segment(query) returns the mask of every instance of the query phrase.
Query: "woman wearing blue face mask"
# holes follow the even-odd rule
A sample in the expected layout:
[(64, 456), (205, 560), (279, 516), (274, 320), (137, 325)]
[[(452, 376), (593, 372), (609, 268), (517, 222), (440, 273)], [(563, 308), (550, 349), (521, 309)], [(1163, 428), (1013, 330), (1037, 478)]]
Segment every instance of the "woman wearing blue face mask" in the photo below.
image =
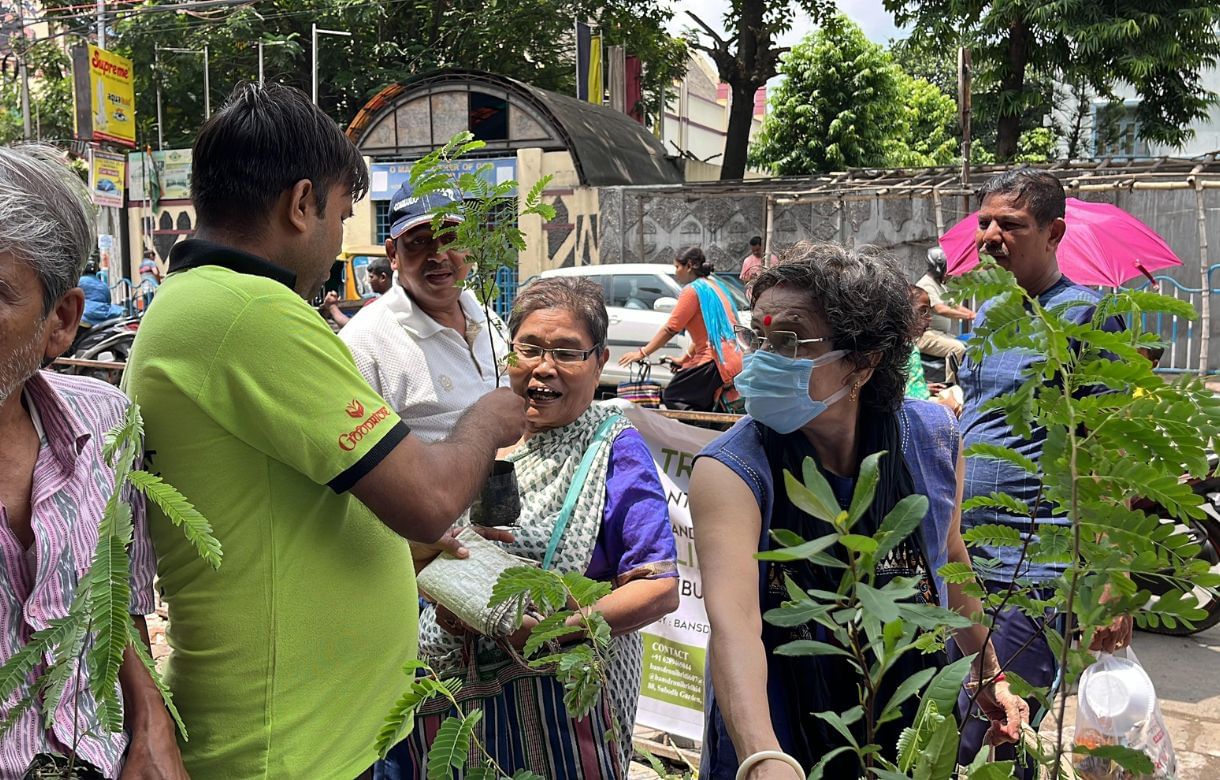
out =
[[(860, 464), (870, 454), (884, 451), (874, 504), (859, 522), (856, 532), (871, 535), (891, 508), (906, 495), (925, 494), (931, 506), (921, 528), (878, 564), (878, 586), (898, 575), (922, 579), (921, 599), (971, 615), (982, 611), (977, 601), (934, 574), (946, 561), (970, 562), (959, 528), (963, 457), (956, 420), (940, 405), (903, 398), (914, 324), (908, 282), (893, 258), (868, 249), (854, 250), (805, 242), (792, 247), (778, 266), (764, 270), (753, 283), (751, 329), (738, 329), (738, 341), (746, 355), (737, 383), (749, 415), (705, 449), (696, 461), (690, 485), (690, 501), (711, 634), (709, 656), (712, 683), (700, 778), (734, 778), (741, 767), (749, 780), (802, 778), (825, 754), (848, 743), (813, 712), (843, 712), (858, 704), (858, 675), (842, 656), (791, 657), (775, 654), (776, 646), (798, 639), (833, 640), (814, 624), (785, 629), (762, 622), (761, 614), (787, 601), (786, 576), (805, 589), (837, 590), (841, 571), (806, 563), (759, 563), (752, 554), (771, 545), (769, 531), (785, 528), (808, 540), (829, 534), (829, 526), (796, 508), (785, 493), (783, 473), (800, 474), (805, 458), (813, 458), (844, 509), (849, 506)], [(966, 654), (982, 651), (983, 702), (997, 740), (1015, 740), (1028, 711), (1003, 680), (983, 626), (956, 631), (955, 639)], [(944, 658), (908, 651), (886, 677), (878, 701), (885, 702), (900, 682)], [(909, 699), (901, 718), (882, 726), (875, 741), (889, 754), (913, 714), (917, 699)], [(854, 753), (842, 752), (824, 768), (827, 778), (858, 777), (862, 772)]]

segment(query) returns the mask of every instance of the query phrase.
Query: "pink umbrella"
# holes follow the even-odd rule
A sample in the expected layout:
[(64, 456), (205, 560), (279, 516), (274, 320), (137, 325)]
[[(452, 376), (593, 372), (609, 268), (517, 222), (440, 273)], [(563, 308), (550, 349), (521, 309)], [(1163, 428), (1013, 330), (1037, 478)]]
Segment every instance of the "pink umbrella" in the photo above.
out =
[[(1057, 250), (1059, 268), (1065, 276), (1077, 284), (1116, 287), (1142, 274), (1155, 283), (1151, 273), (1166, 268), (1181, 265), (1181, 261), (1163, 239), (1143, 222), (1116, 206), (1067, 198), (1065, 219), (1067, 230)], [(948, 273), (955, 276), (964, 273), (979, 263), (976, 241), (978, 218), (977, 211), (958, 223), (938, 240), (946, 254)]]

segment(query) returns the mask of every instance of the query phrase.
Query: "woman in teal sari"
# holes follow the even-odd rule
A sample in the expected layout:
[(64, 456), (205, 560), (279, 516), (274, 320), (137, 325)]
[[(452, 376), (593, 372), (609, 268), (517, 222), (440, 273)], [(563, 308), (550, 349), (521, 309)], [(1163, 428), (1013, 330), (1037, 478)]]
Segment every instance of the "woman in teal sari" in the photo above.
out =
[(682, 251), (674, 261), (676, 279), (685, 286), (668, 321), (642, 349), (627, 353), (620, 358), (619, 364), (624, 365), (643, 360), (670, 341), (677, 334), (685, 330), (692, 341), (691, 351), (663, 395), (663, 401), (668, 408), (712, 411), (718, 400), (733, 401), (737, 396), (732, 387), (733, 378), (742, 370), (742, 355), (735, 341), (734, 328), (739, 324), (728, 288), (712, 274), (714, 268), (697, 246)]

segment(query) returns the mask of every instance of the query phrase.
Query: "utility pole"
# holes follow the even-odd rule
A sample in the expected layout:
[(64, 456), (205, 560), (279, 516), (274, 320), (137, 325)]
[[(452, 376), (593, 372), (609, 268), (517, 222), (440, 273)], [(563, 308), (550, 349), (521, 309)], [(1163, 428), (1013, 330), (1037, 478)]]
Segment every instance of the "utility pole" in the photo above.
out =
[[(105, 16), (105, 0), (96, 0), (97, 28), (97, 44), (98, 48), (105, 49), (106, 45)], [(18, 0), (19, 4), (22, 1)]]
[(17, 24), (20, 49), (10, 46), (17, 55), (17, 63), (21, 85), (21, 105), (23, 121), (23, 140), (31, 140), (31, 111), (28, 72), (26, 64), (28, 49), (23, 14), (23, 0), (16, 0), (17, 14)]
[(958, 101), (959, 119), (962, 132), (962, 143), (961, 147), (962, 161), (961, 181), (964, 189), (969, 190), (970, 169), (972, 100), (971, 93), (972, 72), (971, 53), (970, 48), (960, 47), (958, 54)]
[(264, 46), (279, 46), (288, 45), (283, 41), (264, 41), (260, 40), (258, 43), (258, 82), (261, 87), (265, 84), (264, 73)]
[(162, 89), (161, 82), (162, 76), (159, 57), (160, 47), (155, 45), (154, 50), (154, 74), (156, 101), (157, 123), (158, 151), (163, 151), (164, 147), (163, 134), (162, 97)]
[[(209, 50), (207, 44), (200, 50), (170, 47), (155, 47), (157, 52), (164, 51), (173, 53), (202, 55), (204, 70), (204, 87), (205, 121), (210, 117), (210, 73)], [(158, 71), (157, 89), (158, 97), (158, 111), (160, 112), (160, 80)], [(159, 52), (156, 61), (159, 70)], [(160, 129), (160, 113), (158, 114), (158, 125)], [(161, 139), (159, 135), (159, 144)]]
[(322, 29), (318, 28), (317, 23), (312, 23), (311, 28), (312, 50), (312, 101), (316, 106), (318, 103), (318, 35), (323, 34), (347, 37), (351, 37), (352, 33), (344, 31)]

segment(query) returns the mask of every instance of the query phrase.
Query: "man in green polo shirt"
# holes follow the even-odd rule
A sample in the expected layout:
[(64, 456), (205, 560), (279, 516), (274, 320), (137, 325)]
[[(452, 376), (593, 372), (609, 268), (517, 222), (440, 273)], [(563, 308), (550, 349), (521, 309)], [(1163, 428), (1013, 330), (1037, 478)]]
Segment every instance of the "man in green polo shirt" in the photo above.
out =
[(305, 95), (291, 88), (247, 84), (237, 87), (228, 105), (205, 125), (194, 145), (192, 195), (198, 214), (197, 238), (179, 243), (171, 253), (168, 276), (142, 323), (127, 372), (127, 390), (143, 409), (150, 466), (184, 493), (211, 523), (223, 547), (224, 564), (213, 572), (162, 514), (150, 517), (162, 591), (169, 607), (167, 679), (190, 734), (181, 751), (193, 778), (353, 778), (367, 776), (378, 729), (407, 682), (401, 666), (415, 657), (417, 600), (409, 541), (434, 544), (473, 499), (486, 478), (497, 448), (515, 442), (524, 430), (524, 400), (504, 389), (489, 394), (467, 412), (449, 440), (421, 443), (365, 382), (346, 348), (303, 299), (321, 287), (340, 248), (343, 221), (367, 188), (367, 167), (350, 141)]

